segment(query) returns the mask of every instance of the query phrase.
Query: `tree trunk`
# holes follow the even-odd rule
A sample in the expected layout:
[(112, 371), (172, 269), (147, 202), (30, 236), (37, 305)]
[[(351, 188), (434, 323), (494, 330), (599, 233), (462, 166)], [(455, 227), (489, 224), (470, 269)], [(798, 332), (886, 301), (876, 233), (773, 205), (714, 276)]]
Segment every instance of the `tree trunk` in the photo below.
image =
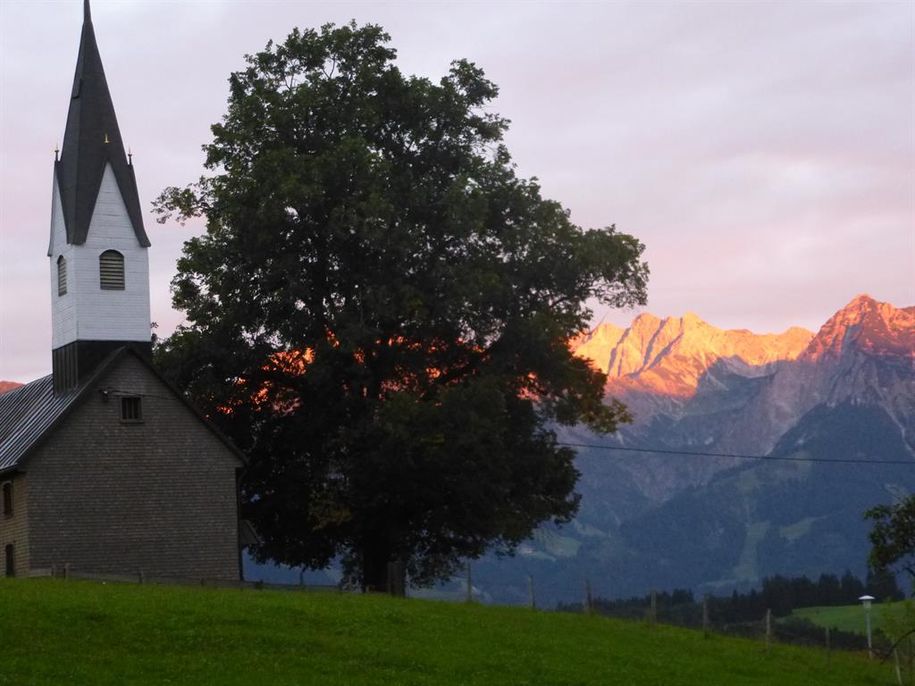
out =
[(362, 591), (368, 593), (375, 592), (388, 592), (388, 552), (376, 544), (363, 546), (362, 555)]
[(386, 593), (401, 597), (405, 596), (405, 566), (401, 560), (393, 558), (390, 548), (376, 540), (363, 544), (362, 555), (362, 591), (368, 593)]

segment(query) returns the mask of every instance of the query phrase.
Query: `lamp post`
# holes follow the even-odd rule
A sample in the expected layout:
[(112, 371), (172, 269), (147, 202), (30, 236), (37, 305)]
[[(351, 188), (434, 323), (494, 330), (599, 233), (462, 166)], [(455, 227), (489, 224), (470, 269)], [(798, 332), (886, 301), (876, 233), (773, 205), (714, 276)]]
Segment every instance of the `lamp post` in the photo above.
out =
[(862, 595), (859, 599), (862, 603), (865, 611), (866, 621), (867, 642), (869, 658), (873, 659), (872, 637), (871, 622), (871, 610), (872, 602), (876, 599), (872, 596), (868, 595)]

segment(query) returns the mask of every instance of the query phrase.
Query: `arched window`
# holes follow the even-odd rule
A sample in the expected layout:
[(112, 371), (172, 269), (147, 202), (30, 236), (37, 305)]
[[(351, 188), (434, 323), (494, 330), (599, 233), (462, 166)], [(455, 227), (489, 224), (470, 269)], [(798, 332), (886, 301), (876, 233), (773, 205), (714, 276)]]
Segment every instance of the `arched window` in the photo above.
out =
[(100, 278), (100, 288), (106, 290), (124, 290), (125, 286), (124, 259), (122, 254), (114, 250), (108, 250), (100, 254), (99, 258)]
[(58, 292), (58, 296), (64, 296), (67, 292), (67, 271), (65, 258), (61, 254), (57, 261), (57, 272)]

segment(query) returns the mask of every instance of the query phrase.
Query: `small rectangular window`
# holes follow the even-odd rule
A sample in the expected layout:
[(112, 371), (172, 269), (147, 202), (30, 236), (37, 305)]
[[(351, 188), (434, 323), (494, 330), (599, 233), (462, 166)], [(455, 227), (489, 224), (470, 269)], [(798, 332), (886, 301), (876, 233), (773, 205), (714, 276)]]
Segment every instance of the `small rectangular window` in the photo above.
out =
[(4, 563), (6, 577), (15, 577), (15, 556), (13, 544), (7, 544), (4, 549), (5, 565)]
[(5, 482), (2, 487), (2, 507), (3, 515), (9, 517), (13, 516), (13, 495), (12, 482)]
[(131, 397), (121, 397), (121, 420), (127, 422), (134, 422), (142, 420), (142, 409), (140, 397), (131, 396)]

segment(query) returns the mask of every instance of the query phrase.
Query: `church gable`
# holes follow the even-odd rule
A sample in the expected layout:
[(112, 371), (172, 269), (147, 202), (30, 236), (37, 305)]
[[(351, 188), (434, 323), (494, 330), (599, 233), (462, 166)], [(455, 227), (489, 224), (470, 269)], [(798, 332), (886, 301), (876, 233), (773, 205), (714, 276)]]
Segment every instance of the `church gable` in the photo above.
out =
[[(100, 364), (93, 375), (71, 392), (54, 394), (52, 375), (44, 377), (0, 396), (0, 473), (27, 468), (25, 462), (50, 434), (58, 430), (60, 424), (81, 405), (103, 402), (109, 414), (115, 416), (121, 397), (138, 397), (142, 407), (149, 406), (147, 417), (151, 426), (162, 429), (162, 439), (167, 440), (175, 426), (181, 426), (184, 437), (194, 443), (220, 443), (222, 458), (239, 467), (244, 463), (243, 454), (202, 417), (160, 376), (143, 356), (128, 348), (119, 348)], [(114, 424), (103, 421), (86, 430), (86, 438), (94, 440), (101, 436), (114, 437)], [(153, 399), (143, 403), (144, 396)]]
[(74, 570), (112, 574), (139, 569), (154, 577), (239, 579), (237, 505), (237, 474), (243, 463), (240, 453), (200, 417), (160, 377), (141, 356), (124, 349), (107, 362), (72, 407), (18, 465), (29, 482), (28, 522), (31, 568), (42, 568), (69, 563)]
[[(144, 456), (151, 461), (176, 453), (183, 453), (182, 462), (192, 458), (198, 452), (201, 459), (214, 459), (220, 464), (229, 464), (233, 469), (243, 466), (245, 460), (242, 453), (165, 381), (146, 359), (129, 348), (117, 352), (108, 367), (94, 379), (94, 391), (81, 405), (88, 405), (95, 400), (96, 415), (108, 419), (112, 431), (119, 435), (130, 436), (132, 429), (126, 425), (137, 421), (141, 423), (147, 440)], [(129, 416), (129, 407), (139, 408), (140, 416)]]

